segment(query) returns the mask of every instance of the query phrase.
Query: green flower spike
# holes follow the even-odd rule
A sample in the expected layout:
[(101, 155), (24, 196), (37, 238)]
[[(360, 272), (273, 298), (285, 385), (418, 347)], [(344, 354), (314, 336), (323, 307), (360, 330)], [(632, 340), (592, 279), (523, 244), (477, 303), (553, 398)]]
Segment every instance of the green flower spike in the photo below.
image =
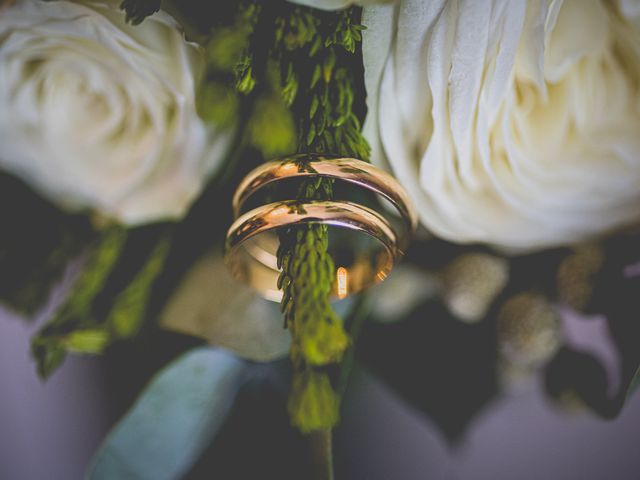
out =
[(330, 429), (339, 421), (339, 399), (331, 384), (328, 374), (309, 368), (294, 375), (288, 405), (288, 409), (292, 424), (304, 433)]

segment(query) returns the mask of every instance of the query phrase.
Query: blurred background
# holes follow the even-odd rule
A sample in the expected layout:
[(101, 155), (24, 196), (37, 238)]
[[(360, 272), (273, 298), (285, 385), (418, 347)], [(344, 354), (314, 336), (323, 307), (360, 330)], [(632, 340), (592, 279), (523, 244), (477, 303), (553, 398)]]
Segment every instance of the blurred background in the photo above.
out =
[[(516, 479), (637, 479), (640, 468), (640, 396), (633, 397), (615, 420), (602, 420), (584, 410), (562, 408), (547, 395), (543, 375), (537, 374), (516, 382), (497, 395), (488, 375), (478, 368), (478, 350), (460, 356), (465, 342), (447, 343), (437, 353), (432, 346), (444, 340), (442, 331), (421, 339), (425, 349), (411, 353), (417, 359), (420, 355), (427, 363), (387, 382), (374, 361), (370, 368), (356, 367), (345, 396), (342, 423), (333, 436), (337, 479)], [(105, 357), (72, 357), (44, 384), (37, 378), (29, 350), (29, 338), (38, 324), (29, 324), (3, 310), (0, 316), (0, 425), (0, 478), (16, 480), (66, 480), (82, 478), (92, 456), (116, 418), (126, 409), (153, 371), (194, 342), (186, 337), (167, 333), (155, 335), (145, 353), (145, 362), (133, 348), (112, 352)], [(289, 428), (286, 410), (273, 375), (266, 375), (260, 384), (243, 390), (221, 433), (187, 478), (257, 478), (304, 478), (305, 455), (296, 432)], [(612, 359), (604, 329), (597, 327), (597, 319), (563, 320), (563, 328), (603, 362)], [(380, 329), (384, 330), (389, 346), (372, 354), (385, 361), (398, 352), (388, 326), (373, 325), (363, 335), (363, 345), (373, 345)], [(465, 364), (472, 377), (465, 375), (458, 365)], [(365, 359), (368, 353), (361, 351), (360, 358)]]

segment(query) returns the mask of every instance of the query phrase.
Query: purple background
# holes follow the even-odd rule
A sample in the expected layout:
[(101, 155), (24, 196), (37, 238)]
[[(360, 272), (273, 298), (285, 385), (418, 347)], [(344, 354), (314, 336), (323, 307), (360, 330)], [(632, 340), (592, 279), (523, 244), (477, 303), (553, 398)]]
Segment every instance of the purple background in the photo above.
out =
[(89, 459), (99, 444), (109, 425), (109, 411), (100, 360), (95, 358), (70, 358), (66, 360), (64, 366), (44, 384), (38, 379), (29, 352), (29, 337), (37, 327), (0, 311), (0, 480), (66, 480), (81, 479)]

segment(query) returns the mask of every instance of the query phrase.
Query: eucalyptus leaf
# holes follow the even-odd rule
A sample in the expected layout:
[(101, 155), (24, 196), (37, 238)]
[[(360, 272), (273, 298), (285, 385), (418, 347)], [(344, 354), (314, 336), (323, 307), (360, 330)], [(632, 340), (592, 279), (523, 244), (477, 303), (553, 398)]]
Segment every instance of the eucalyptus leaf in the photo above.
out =
[(231, 408), (238, 391), (247, 378), (247, 364), (224, 350), (200, 347), (184, 354), (163, 369), (154, 377), (127, 414), (118, 422), (96, 454), (87, 476), (90, 480), (139, 479), (167, 480), (181, 478), (191, 467), (218, 432)]

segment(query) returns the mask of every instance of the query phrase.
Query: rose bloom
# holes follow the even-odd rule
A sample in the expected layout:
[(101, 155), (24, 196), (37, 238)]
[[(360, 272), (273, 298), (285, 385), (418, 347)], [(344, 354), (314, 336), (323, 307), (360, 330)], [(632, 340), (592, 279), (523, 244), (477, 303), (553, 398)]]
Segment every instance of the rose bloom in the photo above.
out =
[(579, 241), (640, 220), (640, 1), (559, 0), (503, 1), (404, 0), (395, 5), (365, 7), (363, 21), (365, 26), (363, 49), (369, 111), (364, 130), (373, 147), (373, 161), (390, 169), (408, 190), (417, 207), (422, 223), (436, 235), (455, 242), (481, 242), (512, 249), (535, 249)]
[(127, 225), (181, 217), (225, 154), (230, 143), (231, 133), (211, 131), (196, 114), (194, 99), (196, 79), (201, 67), (201, 53), (197, 46), (186, 42), (175, 21), (161, 11), (137, 26), (127, 25), (116, 1), (103, 3), (24, 0), (0, 12), (0, 168), (19, 177), (53, 202), (71, 211), (94, 209)]

